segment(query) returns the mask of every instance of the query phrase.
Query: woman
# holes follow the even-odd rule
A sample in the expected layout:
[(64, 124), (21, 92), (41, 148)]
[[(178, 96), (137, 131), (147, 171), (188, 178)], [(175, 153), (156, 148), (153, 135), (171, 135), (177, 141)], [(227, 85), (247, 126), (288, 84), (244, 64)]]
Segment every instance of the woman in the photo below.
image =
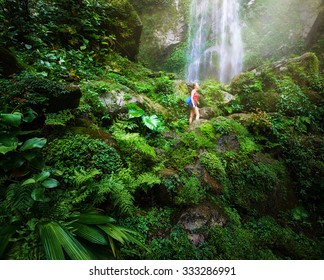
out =
[(194, 116), (195, 114), (196, 118), (194, 119), (198, 120), (200, 116), (199, 113), (198, 102), (199, 104), (198, 99), (199, 95), (198, 94), (198, 90), (199, 86), (198, 83), (194, 83), (193, 85), (193, 89), (191, 92), (191, 101), (190, 105), (189, 105), (191, 109), (190, 111), (189, 124), (191, 124)]

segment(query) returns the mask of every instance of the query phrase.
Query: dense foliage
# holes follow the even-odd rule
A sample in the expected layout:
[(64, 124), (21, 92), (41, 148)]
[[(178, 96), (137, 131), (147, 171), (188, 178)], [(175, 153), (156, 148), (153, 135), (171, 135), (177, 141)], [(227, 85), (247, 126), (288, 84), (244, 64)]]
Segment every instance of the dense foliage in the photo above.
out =
[[(120, 1), (44, 1), (25, 1), (1, 0), (0, 22), (0, 39), (4, 42), (3, 49), (10, 50), (20, 66), (11, 74), (0, 68), (0, 253), (1, 259), (109, 259), (113, 258), (134, 259), (324, 259), (322, 234), (324, 205), (323, 167), (323, 78), (316, 55), (312, 53), (286, 61), (284, 67), (269, 63), (252, 72), (242, 73), (228, 85), (212, 81), (202, 82), (200, 90), (201, 119), (188, 126), (188, 113), (185, 100), (191, 87), (184, 82), (175, 80), (175, 74), (152, 71), (118, 53), (115, 46), (119, 44), (118, 34), (129, 30), (123, 23), (125, 11)], [(157, 2), (167, 5), (170, 1), (146, 1), (147, 5)], [(225, 101), (225, 93), (233, 97), (231, 101)]]

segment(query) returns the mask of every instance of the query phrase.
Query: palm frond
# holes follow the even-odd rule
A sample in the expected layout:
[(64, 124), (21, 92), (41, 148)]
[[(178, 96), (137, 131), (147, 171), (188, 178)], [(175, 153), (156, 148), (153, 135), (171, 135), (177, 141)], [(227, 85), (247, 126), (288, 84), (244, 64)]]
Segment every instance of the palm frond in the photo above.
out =
[(55, 232), (57, 231), (57, 227), (56, 223), (50, 222), (52, 223), (40, 224), (39, 225), (39, 232), (40, 238), (42, 242), (47, 259), (56, 260), (64, 260), (65, 258), (62, 246), (59, 239), (59, 235)]
[(76, 217), (78, 222), (81, 223), (91, 225), (105, 224), (113, 222), (115, 222), (116, 221), (112, 218), (108, 216), (103, 215), (95, 212), (89, 212), (87, 213), (82, 213), (77, 216)]
[(93, 243), (101, 245), (108, 245), (107, 237), (106, 233), (97, 227), (87, 225), (79, 223), (75, 222), (77, 223), (73, 223), (71, 226), (76, 229), (75, 234)]
[(118, 241), (122, 244), (125, 244), (125, 241), (129, 241), (127, 240), (127, 236), (121, 231), (119, 227), (112, 224), (108, 224), (104, 225), (99, 225), (98, 227), (102, 229), (105, 232), (112, 238)]
[(64, 252), (66, 252), (69, 257), (74, 260), (87, 260), (94, 259), (93, 255), (67, 230), (61, 225), (56, 222), (52, 221), (47, 223), (43, 223), (39, 225), (39, 231), (44, 247), (45, 253), (48, 259), (56, 260), (60, 260), (65, 259)]
[(115, 244), (114, 239), (112, 237), (108, 236), (108, 240), (109, 240), (110, 247), (115, 258), (118, 256), (118, 249)]

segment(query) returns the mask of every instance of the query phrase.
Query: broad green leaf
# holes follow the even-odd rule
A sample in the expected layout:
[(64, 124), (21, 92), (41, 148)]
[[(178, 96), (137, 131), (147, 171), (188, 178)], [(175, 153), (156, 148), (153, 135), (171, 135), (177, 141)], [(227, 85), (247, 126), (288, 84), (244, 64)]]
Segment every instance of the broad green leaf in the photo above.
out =
[(65, 260), (64, 250), (70, 258), (74, 260), (89, 260), (93, 258), (90, 252), (67, 230), (62, 226), (54, 221), (49, 222), (38, 225), (41, 239), (42, 241), (47, 258), (53, 260)]
[(26, 180), (20, 185), (23, 186), (36, 183), (35, 179), (34, 178), (30, 178)]
[(35, 148), (43, 148), (47, 141), (45, 138), (40, 138), (34, 137), (36, 138), (29, 139), (24, 143), (20, 150), (23, 151)]
[(14, 154), (7, 155), (5, 159), (0, 162), (0, 166), (1, 166), (6, 170), (10, 170), (15, 169), (20, 167), (25, 163), (25, 159), (19, 154), (16, 153)]
[(139, 233), (129, 229), (121, 227), (119, 227), (123, 232), (127, 238), (128, 241), (136, 244), (148, 251), (150, 251), (150, 249), (143, 243), (139, 240), (140, 235)]
[(37, 114), (34, 110), (30, 109), (29, 109), (25, 115), (24, 113), (24, 116), (23, 121), (28, 123), (33, 121), (36, 118)]
[(130, 104), (128, 107), (128, 111), (130, 119), (131, 118), (135, 118), (143, 116), (145, 113), (145, 111), (136, 105), (134, 104)]
[(41, 187), (37, 187), (32, 191), (31, 195), (32, 199), (36, 201), (43, 202), (48, 202), (49, 200), (49, 198), (45, 196), (45, 189)]
[(49, 179), (46, 179), (41, 183), (43, 187), (48, 188), (54, 188), (58, 186), (59, 184), (59, 182), (55, 179), (51, 178), (47, 178)]
[(26, 150), (28, 151), (24, 151), (23, 156), (26, 160), (31, 161), (38, 155), (34, 150)]
[(108, 245), (107, 237), (106, 233), (99, 229), (99, 228), (92, 226), (85, 225), (80, 223), (73, 223), (72, 226), (76, 229), (75, 233), (79, 236), (93, 243), (103, 245)]
[(44, 180), (48, 178), (49, 178), (50, 174), (50, 172), (48, 171), (42, 171), (41, 173), (36, 175), (34, 178), (36, 182), (39, 182)]
[(0, 153), (2, 154), (6, 154), (8, 152), (15, 150), (15, 147), (11, 146), (11, 147), (4, 146), (0, 146)]
[(18, 138), (12, 136), (2, 135), (0, 137), (0, 153), (5, 154), (10, 151), (12, 151), (16, 149), (18, 145)]
[(61, 244), (66, 253), (68, 254), (71, 259), (76, 260), (89, 260), (93, 259), (93, 258), (90, 252), (74, 237), (72, 235), (69, 231), (62, 227), (58, 225), (59, 227), (57, 231), (58, 236)]
[(123, 244), (127, 241), (127, 237), (117, 226), (110, 224), (106, 224), (108, 225), (98, 225), (98, 227), (102, 229), (104, 231), (111, 237), (115, 239), (121, 243)]
[(18, 138), (14, 136), (10, 135), (9, 135), (4, 134), (0, 135), (0, 144), (1, 144), (5, 146), (17, 146), (18, 144)]
[(17, 112), (16, 112), (12, 114), (0, 114), (0, 122), (2, 122), (8, 125), (14, 126), (15, 127), (19, 127), (21, 122), (22, 116), (22, 114)]
[(114, 257), (117, 257), (118, 251), (118, 250), (115, 244), (114, 239), (109, 236), (108, 237), (110, 246), (112, 250)]
[(161, 131), (163, 128), (162, 123), (155, 114), (150, 116), (143, 116), (142, 119), (143, 122), (149, 129), (157, 131)]

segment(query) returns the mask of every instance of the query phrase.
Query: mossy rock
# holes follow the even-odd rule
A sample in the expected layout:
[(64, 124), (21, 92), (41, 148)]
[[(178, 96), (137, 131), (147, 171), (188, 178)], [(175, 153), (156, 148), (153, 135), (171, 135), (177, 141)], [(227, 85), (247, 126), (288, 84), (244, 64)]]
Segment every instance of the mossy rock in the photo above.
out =
[(63, 110), (70, 109), (76, 109), (79, 105), (80, 99), (82, 95), (81, 91), (79, 87), (75, 85), (67, 85), (48, 80), (48, 79), (37, 77), (33, 77), (26, 81), (26, 85), (28, 88), (28, 90), (34, 94), (44, 97), (47, 101), (45, 103), (37, 105), (34, 109), (38, 112), (44, 109), (50, 113), (55, 113)]
[(244, 89), (245, 88), (252, 85), (253, 84), (255, 80), (255, 76), (253, 72), (252, 71), (250, 72), (244, 72), (234, 77), (230, 85), (231, 90), (231, 94), (235, 96), (236, 95), (242, 93)]
[(286, 60), (284, 60), (279, 63), (275, 65), (273, 69), (277, 76), (280, 77), (288, 76), (291, 77), (295, 84), (301, 87), (308, 87), (312, 85), (314, 81), (313, 81), (315, 77), (319, 74), (319, 61), (315, 53), (309, 52), (297, 57)]
[(231, 201), (235, 204), (242, 214), (254, 215), (260, 217), (266, 215), (271, 215), (275, 216), (280, 212), (295, 207), (297, 201), (287, 169), (283, 163), (273, 158), (268, 154), (258, 152), (247, 156), (231, 153), (225, 154), (223, 157), (227, 164), (226, 172), (230, 182), (228, 190)]
[(257, 92), (253, 93), (245, 93), (240, 95), (240, 103), (243, 108), (244, 111), (254, 111), (258, 109), (259, 109), (266, 112), (275, 112), (276, 110), (276, 106), (279, 100), (279, 94), (276, 92)]

